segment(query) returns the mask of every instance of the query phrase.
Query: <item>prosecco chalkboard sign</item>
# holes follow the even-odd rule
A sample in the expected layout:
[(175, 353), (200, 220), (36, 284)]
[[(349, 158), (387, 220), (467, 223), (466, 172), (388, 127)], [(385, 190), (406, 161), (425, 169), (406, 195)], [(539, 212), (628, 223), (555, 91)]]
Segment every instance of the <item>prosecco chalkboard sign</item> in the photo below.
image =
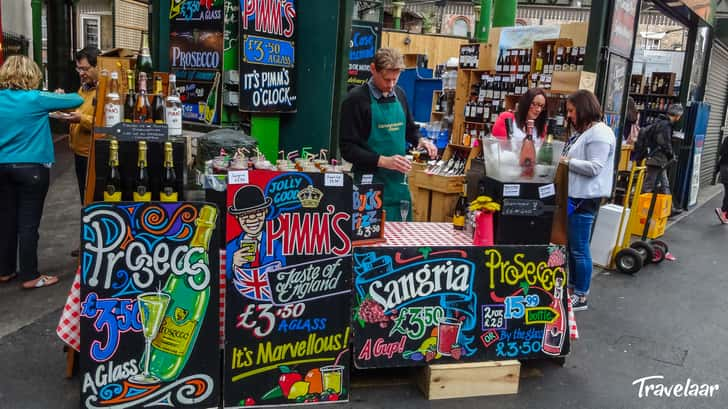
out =
[(219, 360), (210, 358), (219, 354), (219, 270), (218, 251), (210, 248), (217, 230), (218, 208), (210, 204), (180, 202), (174, 203), (98, 202), (84, 208), (82, 214), (81, 300), (80, 319), (81, 348), (80, 355), (81, 403), (84, 408), (136, 408), (153, 407), (208, 408), (217, 405), (221, 391), (219, 381)]
[(354, 286), (354, 303), (352, 329), (354, 336), (354, 363), (359, 368), (378, 368), (392, 366), (414, 366), (428, 364), (540, 358), (568, 355), (569, 349), (569, 327), (567, 323), (565, 249), (561, 246), (431, 247), (355, 247), (353, 256)]
[(295, 39), (296, 31), (296, 9), (294, 0), (241, 0), (240, 17), (240, 97), (239, 110), (246, 112), (295, 112), (297, 108), (296, 103)]

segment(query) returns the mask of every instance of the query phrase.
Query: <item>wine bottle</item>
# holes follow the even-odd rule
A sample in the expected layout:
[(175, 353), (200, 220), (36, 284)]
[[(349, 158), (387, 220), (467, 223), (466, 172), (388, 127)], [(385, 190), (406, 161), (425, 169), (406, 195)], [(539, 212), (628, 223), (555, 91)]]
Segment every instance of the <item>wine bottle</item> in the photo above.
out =
[(168, 93), (165, 102), (165, 111), (166, 121), (168, 128), (168, 135), (172, 137), (182, 136), (182, 107), (180, 97), (176, 87), (176, 74), (169, 74), (169, 80)]
[(553, 72), (553, 68), (554, 64), (553, 60), (552, 47), (549, 43), (547, 46), (544, 64), (544, 71), (543, 69), (544, 74), (552, 74)]
[(133, 122), (138, 123), (150, 123), (153, 119), (150, 105), (147, 94), (146, 73), (142, 72), (139, 74), (138, 81), (139, 91), (134, 108)]
[(555, 120), (551, 119), (548, 124), (548, 131), (546, 140), (542, 144), (538, 151), (536, 163), (540, 165), (545, 165), (549, 166), (552, 165), (553, 159), (553, 137), (555, 124)]
[(532, 178), (534, 175), (535, 162), (536, 156), (535, 147), (532, 134), (533, 132), (533, 121), (528, 119), (527, 123), (526, 136), (523, 140), (519, 158), (519, 165), (521, 166), (522, 170), (521, 176), (527, 178)]
[(121, 120), (122, 107), (118, 89), (118, 73), (114, 70), (109, 78), (111, 78), (109, 90), (105, 97), (104, 114), (104, 127), (111, 127), (122, 121)]
[(124, 123), (130, 123), (134, 122), (134, 111), (136, 103), (136, 98), (134, 80), (134, 75), (132, 71), (128, 69), (127, 74), (127, 92), (124, 103), (124, 107), (123, 111), (124, 115)]
[(153, 64), (149, 44), (149, 37), (147, 32), (142, 32), (142, 38), (140, 52), (137, 56), (136, 65), (136, 70), (137, 76), (143, 72), (147, 74), (148, 78), (152, 79), (153, 68)]
[(150, 179), (149, 178), (147, 160), (147, 146), (145, 141), (138, 141), (138, 153), (137, 170), (134, 185), (133, 200), (136, 202), (146, 202), (151, 201)]
[(578, 72), (583, 71), (585, 58), (585, 47), (580, 47), (578, 57), (577, 59), (577, 63), (576, 68)]
[(162, 79), (160, 76), (156, 76), (155, 79), (154, 93), (152, 107), (153, 122), (156, 124), (164, 124), (166, 119), (165, 109), (165, 105), (163, 101)]
[(160, 197), (160, 201), (165, 202), (174, 202), (178, 201), (177, 184), (177, 179), (174, 166), (173, 155), (173, 146), (171, 142), (165, 142), (164, 147), (164, 166), (161, 184)]
[(543, 53), (541, 49), (539, 49), (537, 53), (535, 64), (535, 72), (540, 73), (544, 71), (544, 66)]
[(106, 202), (120, 202), (122, 193), (120, 172), (119, 170), (118, 147), (118, 142), (115, 138), (109, 141), (109, 157), (108, 166), (109, 166), (106, 177), (103, 195), (103, 200)]
[(177, 379), (184, 368), (195, 345), (197, 337), (202, 326), (210, 299), (210, 282), (218, 276), (212, 273), (207, 254), (211, 237), (216, 225), (217, 210), (214, 206), (203, 205), (195, 222), (197, 228), (190, 242), (189, 266), (193, 269), (181, 275), (171, 273), (162, 291), (170, 295), (170, 301), (157, 336), (151, 344), (149, 371), (162, 381), (167, 382)]
[(453, 228), (456, 230), (464, 230), (467, 211), (467, 201), (466, 196), (467, 188), (467, 184), (463, 182), (463, 190), (456, 204), (453, 215)]
[(557, 49), (557, 53), (555, 58), (555, 62), (553, 67), (553, 71), (562, 71), (564, 62), (564, 48), (562, 47), (558, 47)]
[(572, 71), (577, 71), (577, 64), (579, 49), (579, 47), (573, 47), (571, 52), (570, 65), (569, 70)]
[(496, 68), (496, 72), (500, 73), (501, 72), (503, 71), (504, 59), (504, 53), (503, 49), (500, 49), (499, 51), (499, 55), (497, 59)]
[(560, 355), (562, 350), (566, 329), (566, 325), (564, 317), (564, 310), (562, 302), (563, 298), (563, 289), (562, 278), (558, 277), (555, 280), (553, 300), (550, 305), (556, 316), (552, 322), (545, 324), (542, 342), (542, 351), (546, 354), (554, 356)]

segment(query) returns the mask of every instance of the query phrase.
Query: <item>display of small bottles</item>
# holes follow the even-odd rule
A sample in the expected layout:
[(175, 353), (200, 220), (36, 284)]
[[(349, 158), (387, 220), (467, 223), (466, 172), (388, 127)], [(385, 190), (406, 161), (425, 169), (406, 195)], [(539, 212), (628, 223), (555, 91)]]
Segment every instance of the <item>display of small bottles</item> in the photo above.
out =
[(501, 49), (496, 64), (496, 73), (520, 74), (531, 73), (531, 59), (532, 49)]
[(468, 45), (463, 45), (460, 47), (459, 62), (459, 67), (466, 69), (473, 69), (478, 67), (479, 63), (479, 51), (480, 47), (479, 44), (472, 44)]
[(585, 54), (585, 47), (557, 47), (556, 56), (554, 62), (553, 71), (557, 71), (574, 72), (583, 70)]
[(138, 154), (136, 174), (134, 182), (133, 200), (136, 202), (146, 202), (151, 201), (151, 192), (150, 181), (147, 162), (147, 146), (145, 141), (138, 141)]
[(638, 110), (665, 111), (667, 110), (672, 102), (673, 98), (672, 97), (652, 95), (637, 95), (633, 94), (632, 96), (635, 102), (635, 105)]
[(674, 93), (673, 89), (675, 77), (675, 73), (668, 72), (662, 73), (654, 72), (651, 77), (646, 80), (646, 84), (643, 90), (643, 93), (648, 94), (668, 96), (672, 96)]

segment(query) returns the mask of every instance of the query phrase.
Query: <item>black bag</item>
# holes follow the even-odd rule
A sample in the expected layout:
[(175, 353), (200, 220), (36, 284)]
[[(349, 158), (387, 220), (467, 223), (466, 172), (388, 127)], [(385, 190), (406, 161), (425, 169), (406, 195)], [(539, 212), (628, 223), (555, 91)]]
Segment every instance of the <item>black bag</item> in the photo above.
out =
[(656, 123), (653, 123), (649, 125), (641, 128), (638, 135), (637, 140), (633, 148), (633, 157), (636, 162), (640, 162), (643, 160), (648, 158), (649, 151), (649, 147), (653, 145), (653, 136)]

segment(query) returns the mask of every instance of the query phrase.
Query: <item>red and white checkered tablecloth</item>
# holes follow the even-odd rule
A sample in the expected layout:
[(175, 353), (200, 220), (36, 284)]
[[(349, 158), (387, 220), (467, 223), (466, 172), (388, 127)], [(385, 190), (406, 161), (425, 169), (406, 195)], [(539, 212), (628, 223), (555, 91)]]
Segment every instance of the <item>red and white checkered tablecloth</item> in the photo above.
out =
[[(60, 318), (56, 331), (61, 340), (77, 351), (80, 351), (80, 324), (81, 294), (80, 289), (81, 285), (80, 280), (80, 266), (76, 272), (75, 277)], [(224, 343), (225, 315), (226, 266), (225, 250), (220, 251), (219, 266), (219, 277), (220, 283), (219, 292), (220, 296), (219, 303), (219, 338), (221, 347)]]
[(391, 222), (387, 221), (384, 226), (386, 242), (376, 244), (372, 246), (389, 247), (438, 246), (452, 246), (456, 247), (469, 246), (473, 246), (472, 238), (463, 231), (453, 229), (452, 223), (415, 222)]

